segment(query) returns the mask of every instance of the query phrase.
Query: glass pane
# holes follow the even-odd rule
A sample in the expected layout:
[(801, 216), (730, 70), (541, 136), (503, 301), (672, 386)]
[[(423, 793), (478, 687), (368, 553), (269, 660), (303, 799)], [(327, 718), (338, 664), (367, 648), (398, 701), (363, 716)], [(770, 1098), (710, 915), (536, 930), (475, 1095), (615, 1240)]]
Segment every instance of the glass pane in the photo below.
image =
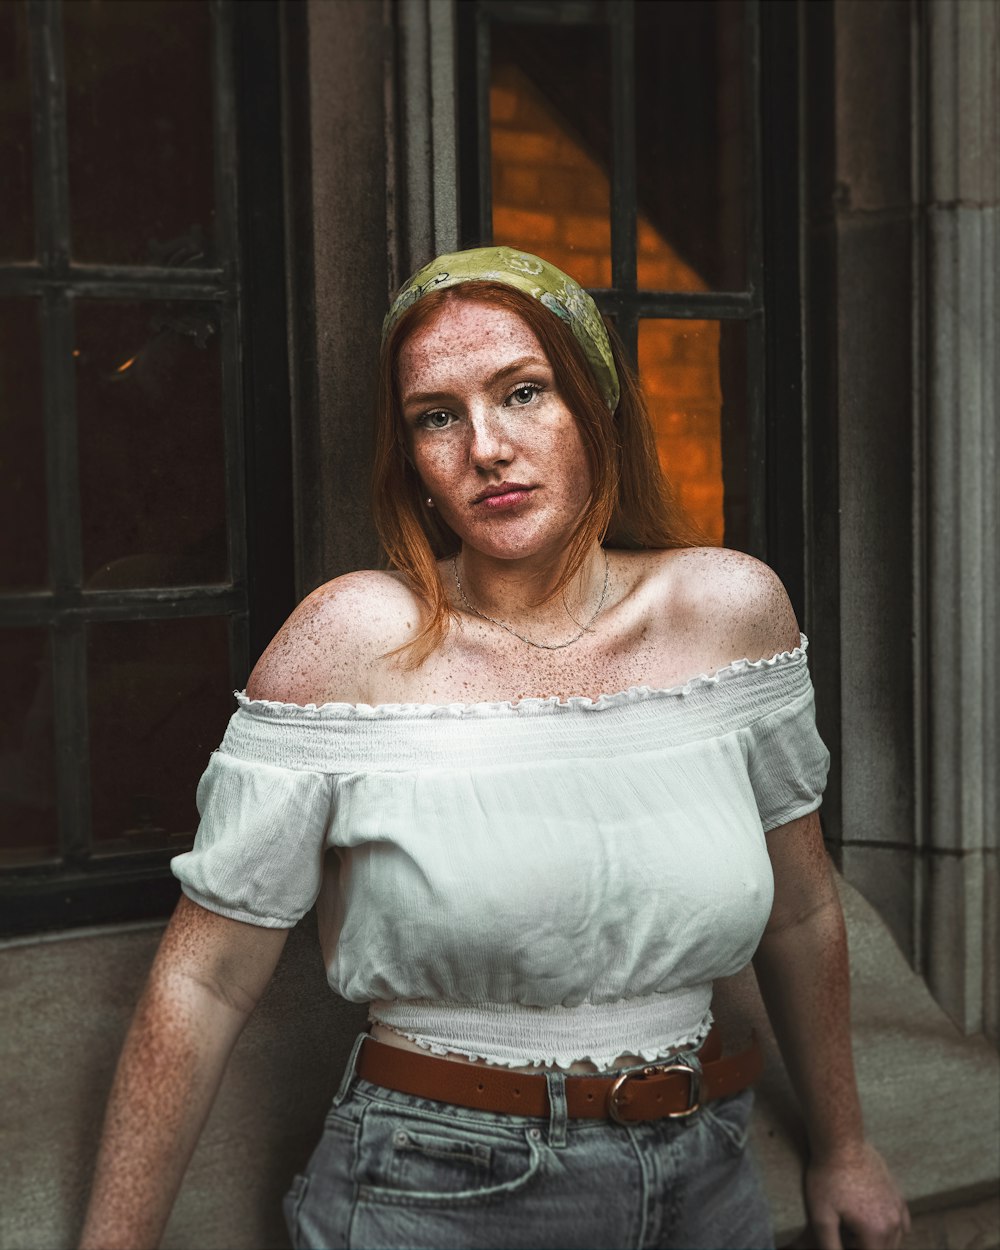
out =
[(188, 303), (120, 303), (108, 301), (81, 301), (76, 308), (77, 403), (85, 585), (90, 589), (210, 583), (224, 581), (227, 575), (223, 432), (217, 314), (214, 306)]
[(35, 256), (34, 232), (30, 93), (30, 69), (26, 6), (20, 1), (0, 4), (0, 172), (0, 261), (27, 260)]
[(189, 619), (99, 624), (88, 626), (88, 677), (93, 833), (95, 848), (108, 853), (161, 847), (189, 842), (197, 823), (195, 800), (197, 782), (225, 729), (232, 708), (226, 620), (221, 618)]
[(0, 632), (0, 679), (4, 693), (0, 713), (0, 867), (41, 861), (56, 856), (58, 843), (54, 769), (52, 679), (48, 634), (44, 629), (5, 629)]
[(640, 378), (648, 401), (662, 467), (678, 495), (680, 503), (711, 545), (746, 546), (747, 510), (745, 323), (683, 320), (641, 320), (638, 341)]
[(739, 0), (645, 0), (635, 6), (637, 184), (640, 245), (638, 275), (640, 288), (665, 290), (744, 289), (747, 284), (746, 214), (753, 188), (747, 180), (748, 137), (752, 121), (744, 107), (744, 56), (746, 8)]
[(73, 252), (77, 260), (160, 265), (210, 265), (213, 209), (213, 116), (211, 86), (211, 6), (206, 3), (178, 3), (174, 0), (131, 0), (127, 3), (73, 0), (63, 5), (67, 98), (68, 153)]
[(599, 27), (525, 27), (500, 23), (493, 27), (490, 107), (493, 229), (494, 241), (540, 254), (588, 287), (610, 286), (609, 97), (609, 65), (607, 32)]
[(0, 591), (43, 587), (47, 578), (47, 537), (45, 452), (39, 310), (34, 300), (0, 299), (0, 536)]

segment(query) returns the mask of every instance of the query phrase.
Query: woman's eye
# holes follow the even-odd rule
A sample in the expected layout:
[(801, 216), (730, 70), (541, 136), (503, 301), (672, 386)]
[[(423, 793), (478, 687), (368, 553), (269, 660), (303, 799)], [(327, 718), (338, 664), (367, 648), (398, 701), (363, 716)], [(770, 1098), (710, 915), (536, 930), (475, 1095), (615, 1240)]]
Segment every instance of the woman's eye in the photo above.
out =
[(452, 419), (452, 415), (445, 411), (434, 411), (422, 415), (418, 420), (418, 424), (422, 425), (426, 428), (435, 429), (445, 429)]
[(541, 387), (533, 383), (531, 384), (525, 384), (516, 388), (511, 394), (508, 401), (520, 406), (528, 404), (540, 392)]

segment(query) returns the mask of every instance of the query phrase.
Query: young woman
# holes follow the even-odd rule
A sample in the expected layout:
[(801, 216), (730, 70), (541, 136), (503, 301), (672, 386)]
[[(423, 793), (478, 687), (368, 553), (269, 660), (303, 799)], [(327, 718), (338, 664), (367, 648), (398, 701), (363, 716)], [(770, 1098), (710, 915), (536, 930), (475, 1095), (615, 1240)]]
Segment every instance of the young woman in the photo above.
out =
[(119, 1063), (83, 1247), (155, 1246), (234, 1041), (272, 972), (289, 928), (316, 902), (330, 984), (348, 1000), (370, 1002), (370, 1031), (358, 1037), (321, 1142), (285, 1202), (296, 1246), (460, 1247), (770, 1246), (766, 1206), (744, 1148), (756, 1051), (724, 1056), (711, 1025), (711, 981), (753, 963), (806, 1118), (811, 1146), (806, 1192), (820, 1247), (839, 1247), (841, 1223), (870, 1249), (898, 1246), (908, 1218), (897, 1189), (864, 1135), (851, 1064), (844, 928), (817, 821), (828, 756), (816, 733), (804, 642), (778, 578), (747, 555), (691, 545), (670, 510), (640, 392), (589, 296), (551, 264), (505, 247), (439, 257), (407, 283), (385, 320), (373, 509), (392, 570), (341, 576), (306, 598), (264, 654), (198, 790), (202, 822), (194, 849), (174, 862), (185, 894), (168, 929)]

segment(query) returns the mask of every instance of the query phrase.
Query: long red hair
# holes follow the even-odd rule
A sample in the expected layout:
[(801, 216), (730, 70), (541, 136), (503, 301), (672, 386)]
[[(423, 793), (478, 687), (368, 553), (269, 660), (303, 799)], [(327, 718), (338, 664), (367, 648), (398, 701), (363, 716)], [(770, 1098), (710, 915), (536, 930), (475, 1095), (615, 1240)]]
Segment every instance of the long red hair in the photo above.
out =
[(397, 378), (399, 352), (409, 336), (433, 318), (446, 303), (456, 300), (478, 301), (516, 313), (536, 335), (552, 367), (558, 392), (578, 422), (591, 472), (592, 494), (568, 543), (566, 568), (548, 598), (560, 593), (577, 573), (595, 540), (610, 548), (665, 549), (702, 545), (706, 541), (679, 509), (659, 465), (654, 435), (643, 395), (612, 325), (606, 322), (622, 393), (616, 411), (610, 412), (586, 360), (571, 331), (556, 315), (526, 294), (496, 281), (475, 280), (427, 294), (402, 315), (385, 340), (380, 358), (372, 487), (372, 516), (389, 565), (401, 571), (426, 608), (421, 630), (394, 653), (410, 651), (406, 667), (415, 669), (444, 640), (452, 613), (436, 562), (459, 551), (462, 542), (436, 511), (426, 507), (417, 472), (408, 456)]

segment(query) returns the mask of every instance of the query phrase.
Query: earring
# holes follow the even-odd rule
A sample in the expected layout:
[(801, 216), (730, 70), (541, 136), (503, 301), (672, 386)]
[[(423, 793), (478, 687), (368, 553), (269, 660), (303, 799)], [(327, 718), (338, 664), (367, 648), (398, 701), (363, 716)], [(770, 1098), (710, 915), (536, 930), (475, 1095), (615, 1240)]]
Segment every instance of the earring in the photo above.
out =
[(434, 504), (432, 498), (429, 496), (427, 496), (425, 501), (428, 508), (433, 508)]

